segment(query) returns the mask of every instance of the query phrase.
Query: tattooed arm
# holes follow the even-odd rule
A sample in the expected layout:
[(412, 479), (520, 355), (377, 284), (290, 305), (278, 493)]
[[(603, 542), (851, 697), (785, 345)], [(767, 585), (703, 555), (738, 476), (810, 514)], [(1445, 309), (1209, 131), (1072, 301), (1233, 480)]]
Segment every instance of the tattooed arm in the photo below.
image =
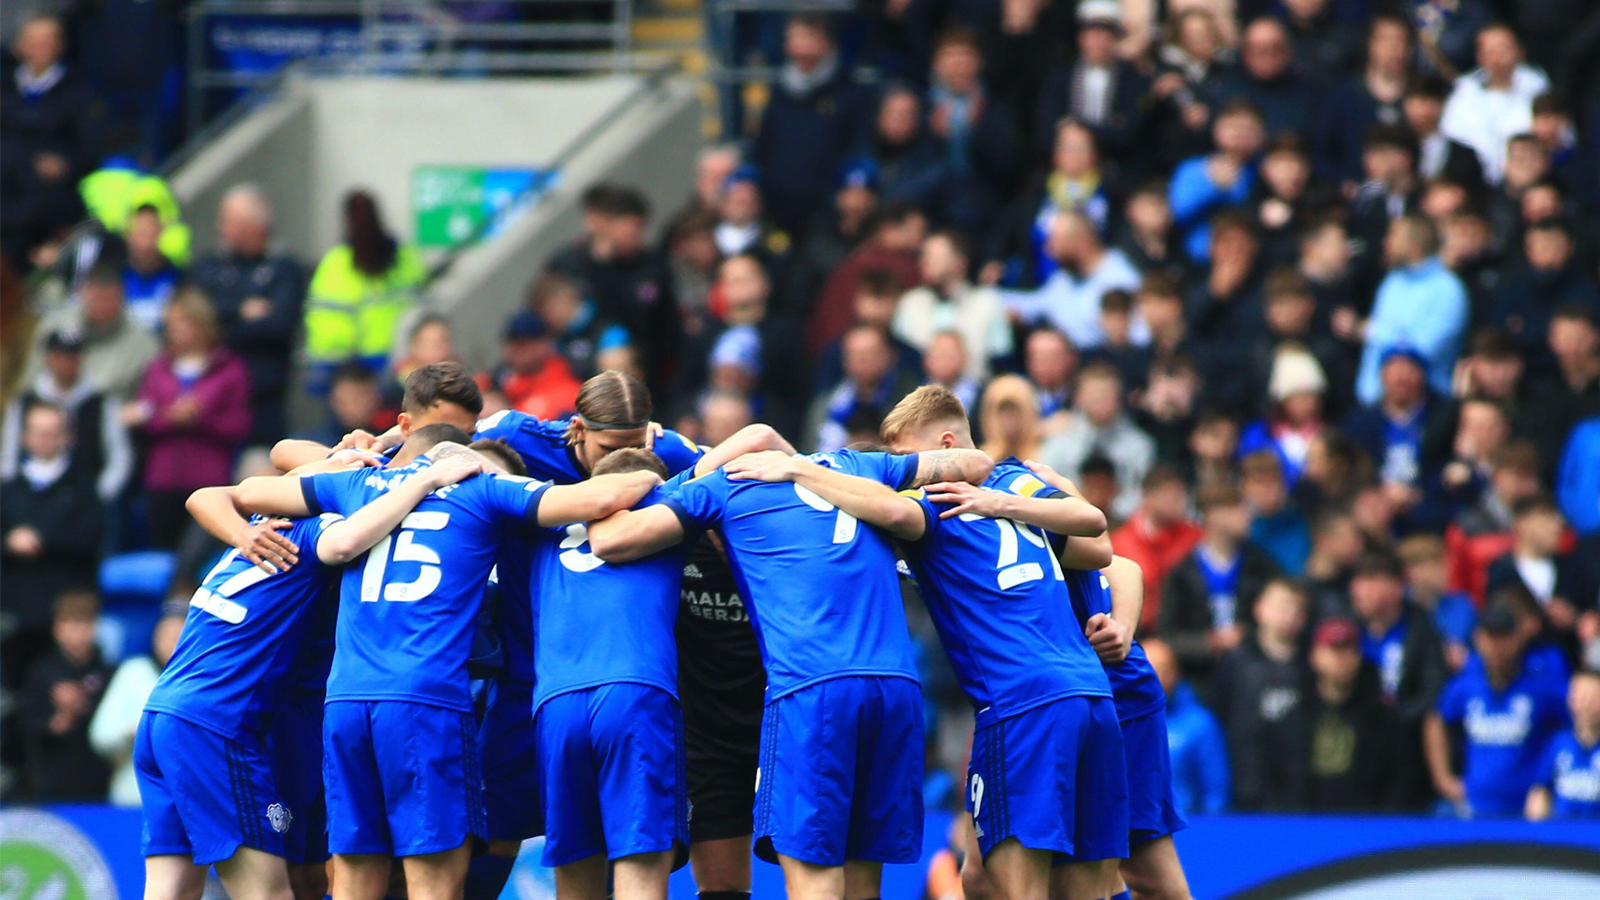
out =
[(974, 449), (944, 449), (917, 453), (917, 468), (911, 483), (906, 487), (920, 487), (931, 483), (948, 482), (965, 482), (978, 485), (988, 478), (994, 466), (994, 461), (981, 451)]

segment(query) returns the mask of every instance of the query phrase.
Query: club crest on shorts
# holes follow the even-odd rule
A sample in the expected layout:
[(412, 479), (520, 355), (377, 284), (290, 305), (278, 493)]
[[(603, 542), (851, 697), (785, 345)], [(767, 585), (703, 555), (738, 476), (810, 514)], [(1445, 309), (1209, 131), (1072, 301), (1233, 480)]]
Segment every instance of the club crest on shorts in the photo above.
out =
[(273, 830), (280, 834), (287, 832), (292, 822), (293, 816), (290, 810), (281, 803), (274, 802), (266, 809), (266, 817)]

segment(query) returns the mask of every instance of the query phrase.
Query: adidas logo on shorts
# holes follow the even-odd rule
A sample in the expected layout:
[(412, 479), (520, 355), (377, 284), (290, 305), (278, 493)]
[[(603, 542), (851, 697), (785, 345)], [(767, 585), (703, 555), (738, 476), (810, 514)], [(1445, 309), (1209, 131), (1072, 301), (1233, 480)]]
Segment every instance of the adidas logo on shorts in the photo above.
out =
[(686, 565), (683, 571), (683, 577), (688, 578), (700, 579), (704, 576), (696, 564), (691, 563)]
[(280, 834), (287, 832), (294, 816), (283, 804), (275, 802), (266, 809), (266, 817), (273, 830)]

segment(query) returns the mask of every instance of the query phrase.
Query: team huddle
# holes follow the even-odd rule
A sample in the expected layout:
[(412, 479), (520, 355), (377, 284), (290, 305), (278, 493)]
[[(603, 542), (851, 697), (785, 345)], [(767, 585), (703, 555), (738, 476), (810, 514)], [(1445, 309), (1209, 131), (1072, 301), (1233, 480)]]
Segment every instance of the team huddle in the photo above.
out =
[(647, 388), (627, 374), (608, 370), (584, 383), (572, 419), (546, 422), (512, 410), (478, 421), (483, 403), (469, 374), (451, 362), (419, 369), (407, 379), (399, 426), (381, 437), (355, 432), (337, 448), (283, 440), (272, 454), (283, 474), (196, 492), (188, 507), (202, 527), (225, 540), (251, 525), (195, 592), (175, 653), (145, 707), (134, 755), (144, 809), (147, 900), (198, 900), (207, 866), (215, 865), (233, 900), (307, 900), (331, 891), (336, 900), (494, 900), (523, 840), (541, 834), (560, 900), (665, 900), (669, 874), (690, 858), (704, 900), (748, 900), (750, 851), (782, 866), (788, 895), (797, 900), (869, 900), (880, 896), (881, 864), (917, 862), (923, 846), (924, 707), (901, 590), (908, 571), (974, 711), (963, 880), (969, 898), (1087, 900), (1189, 897), (1170, 835), (1184, 824), (1173, 806), (1162, 687), (1132, 635), (1143, 600), (1139, 567), (1112, 555), (1104, 515), (1048, 466), (990, 458), (974, 447), (962, 402), (937, 385), (915, 390), (884, 419), (882, 445), (802, 456), (770, 427), (752, 424), (711, 448), (654, 425)]

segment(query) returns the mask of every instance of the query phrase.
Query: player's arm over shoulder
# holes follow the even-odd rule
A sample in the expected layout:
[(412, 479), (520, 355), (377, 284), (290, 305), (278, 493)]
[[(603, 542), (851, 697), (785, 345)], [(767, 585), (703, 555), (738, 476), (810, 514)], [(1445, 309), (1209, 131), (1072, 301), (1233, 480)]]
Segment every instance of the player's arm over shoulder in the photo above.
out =
[(645, 557), (675, 545), (683, 540), (687, 533), (677, 512), (666, 503), (658, 503), (639, 509), (625, 509), (590, 523), (588, 533), (591, 551), (601, 559), (612, 563), (625, 562)]
[(650, 491), (661, 483), (660, 477), (647, 470), (594, 476), (581, 483), (570, 485), (553, 485), (546, 490), (538, 508), (538, 524), (543, 527), (551, 527), (606, 518), (620, 511), (629, 509), (641, 501)]
[(777, 430), (764, 423), (756, 423), (746, 426), (703, 454), (694, 466), (694, 476), (706, 475), (729, 462), (747, 453), (774, 450), (792, 455), (797, 451)]
[(899, 487), (912, 488), (939, 482), (965, 482), (978, 485), (988, 478), (994, 467), (994, 461), (980, 450), (972, 449), (951, 448), (916, 453), (916, 468), (909, 481)]

